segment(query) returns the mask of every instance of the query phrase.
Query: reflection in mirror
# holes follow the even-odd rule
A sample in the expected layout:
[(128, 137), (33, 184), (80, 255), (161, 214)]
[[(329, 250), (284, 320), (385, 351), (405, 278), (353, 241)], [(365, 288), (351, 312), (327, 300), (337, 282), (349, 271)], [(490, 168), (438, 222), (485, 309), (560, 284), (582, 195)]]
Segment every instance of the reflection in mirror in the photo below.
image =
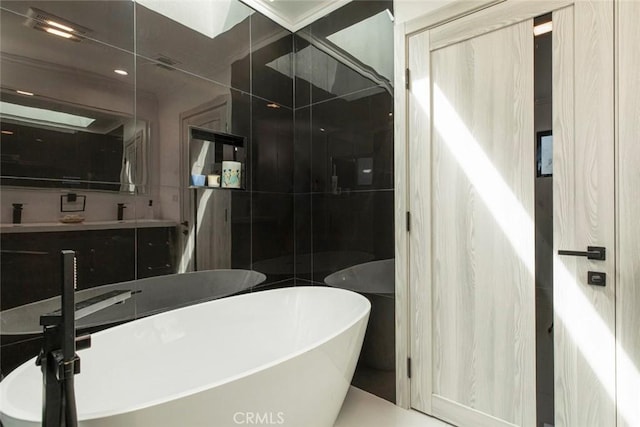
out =
[[(4, 10), (0, 11), (1, 33), (2, 100), (0, 104), (0, 118), (3, 135), (0, 150), (2, 162), (2, 185), (52, 188), (88, 189), (133, 192), (144, 192), (148, 180), (146, 155), (149, 134), (147, 122), (134, 118), (134, 77), (135, 61), (133, 55), (85, 37), (58, 32), (44, 21), (41, 9), (35, 15), (32, 9), (28, 9), (26, 17)], [(65, 18), (56, 14), (59, 21)], [(65, 19), (68, 26), (72, 20)]]
[[(393, 1), (370, 1), (365, 0), (349, 3), (333, 13), (320, 19), (297, 33), (296, 78), (312, 84), (311, 101), (314, 103), (338, 96), (342, 96), (376, 86), (383, 87), (389, 94), (393, 93), (392, 83), (393, 79)], [(301, 99), (302, 105), (306, 105), (305, 99)]]
[(133, 193), (136, 189), (141, 193), (147, 181), (147, 172), (145, 151), (148, 132), (145, 122), (95, 109), (91, 110), (40, 97), (17, 96), (13, 93), (3, 90), (0, 113), (3, 138), (0, 150), (2, 161), (2, 175), (0, 179), (1, 185), (36, 187), (59, 187), (71, 189), (88, 189), (118, 191)]
[[(238, 220), (239, 216), (250, 218), (244, 211), (244, 204), (238, 201), (251, 176), (251, 170), (246, 158), (250, 121), (250, 95), (168, 66), (161, 62), (149, 60), (139, 57), (137, 65), (137, 93), (138, 105), (145, 99), (155, 102), (151, 123), (151, 132), (157, 136), (154, 141), (159, 157), (159, 178), (162, 186), (173, 187), (176, 191), (158, 193), (164, 216), (181, 224), (178, 245), (177, 272), (182, 272), (220, 268), (249, 268), (249, 264), (239, 260), (250, 259), (250, 242), (244, 236), (244, 228), (250, 229), (249, 223)], [(241, 185), (236, 188), (222, 188), (223, 161), (236, 161), (240, 164)], [(219, 188), (208, 184), (209, 175), (220, 175)], [(217, 151), (217, 141), (228, 138), (230, 143), (222, 143)], [(242, 142), (230, 141), (237, 139)]]
[(393, 2), (389, 0), (381, 0), (369, 1), (364, 0), (352, 3), (342, 7), (339, 14), (331, 14), (313, 23), (308, 32), (300, 32), (301, 36), (310, 38), (315, 45), (323, 45), (340, 55), (343, 63), (357, 70), (380, 85), (384, 85), (393, 81)]

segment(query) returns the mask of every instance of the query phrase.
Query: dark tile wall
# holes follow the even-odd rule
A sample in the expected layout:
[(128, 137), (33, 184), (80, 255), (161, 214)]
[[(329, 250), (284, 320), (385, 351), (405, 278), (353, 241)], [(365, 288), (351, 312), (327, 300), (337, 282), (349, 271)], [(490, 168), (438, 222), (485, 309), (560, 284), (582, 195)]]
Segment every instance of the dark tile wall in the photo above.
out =
[(318, 193), (312, 195), (312, 206), (313, 264), (312, 281), (322, 284), (326, 276), (342, 269), (374, 260), (390, 259), (394, 257), (393, 206), (393, 190), (344, 192), (340, 194)]
[[(297, 33), (294, 37), (296, 56), (293, 167), (295, 246), (295, 276), (297, 285), (324, 285), (326, 277), (341, 270), (373, 261), (394, 258), (393, 98), (388, 85), (365, 77), (363, 70), (348, 66), (336, 59), (345, 53), (337, 46), (332, 46), (328, 36), (391, 7), (390, 2), (376, 2), (358, 1), (342, 8)], [(381, 296), (366, 292), (367, 284), (358, 284), (372, 304), (371, 319), (353, 384), (391, 401), (395, 401), (395, 356), (393, 295)]]

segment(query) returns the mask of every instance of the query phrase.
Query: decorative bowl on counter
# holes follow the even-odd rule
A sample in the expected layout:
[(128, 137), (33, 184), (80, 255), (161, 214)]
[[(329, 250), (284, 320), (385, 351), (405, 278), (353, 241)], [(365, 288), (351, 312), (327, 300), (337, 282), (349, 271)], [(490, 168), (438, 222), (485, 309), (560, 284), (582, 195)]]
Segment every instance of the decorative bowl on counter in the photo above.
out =
[(67, 214), (60, 218), (59, 221), (63, 223), (80, 223), (84, 221), (85, 220), (84, 216), (79, 215), (75, 214)]

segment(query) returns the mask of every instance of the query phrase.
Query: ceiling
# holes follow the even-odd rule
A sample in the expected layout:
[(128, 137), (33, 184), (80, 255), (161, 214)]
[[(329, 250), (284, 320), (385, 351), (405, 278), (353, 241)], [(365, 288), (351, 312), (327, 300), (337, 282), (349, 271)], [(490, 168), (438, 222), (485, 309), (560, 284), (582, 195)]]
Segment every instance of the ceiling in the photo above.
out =
[(246, 4), (279, 24), (291, 32), (295, 32), (324, 16), (350, 2), (352, 0), (241, 0)]

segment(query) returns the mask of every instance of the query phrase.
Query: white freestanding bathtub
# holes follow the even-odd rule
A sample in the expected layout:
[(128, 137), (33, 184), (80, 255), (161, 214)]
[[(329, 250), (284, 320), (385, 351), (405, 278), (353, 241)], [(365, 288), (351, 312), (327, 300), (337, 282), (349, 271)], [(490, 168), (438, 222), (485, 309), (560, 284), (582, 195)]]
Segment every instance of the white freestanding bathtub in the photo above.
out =
[[(350, 291), (325, 287), (295, 287), (252, 293), (208, 302), (147, 317), (94, 334), (92, 348), (79, 352), (82, 372), (75, 379), (79, 423), (80, 427), (170, 427), (235, 427), (239, 425), (278, 425), (296, 427), (332, 427), (351, 381), (362, 343), (370, 309), (368, 299)], [(38, 426), (41, 418), (42, 380), (40, 371), (33, 359), (15, 370), (0, 383), (0, 418), (5, 427)]]

